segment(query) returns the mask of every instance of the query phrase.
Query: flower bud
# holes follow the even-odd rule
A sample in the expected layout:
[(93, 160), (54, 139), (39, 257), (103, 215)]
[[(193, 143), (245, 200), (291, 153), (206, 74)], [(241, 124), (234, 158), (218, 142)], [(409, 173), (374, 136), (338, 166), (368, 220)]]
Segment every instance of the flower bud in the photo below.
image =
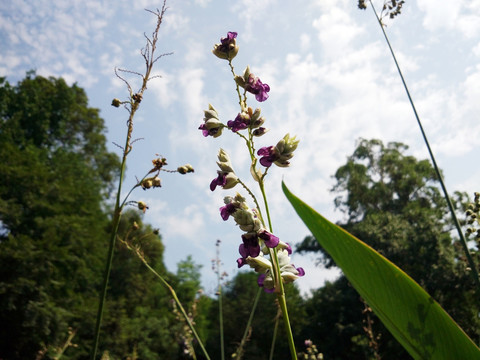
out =
[(285, 283), (290, 283), (294, 281), (305, 274), (305, 273), (302, 267), (297, 269), (293, 264), (289, 264), (281, 269), (281, 275), (284, 282)]
[(259, 168), (258, 170), (253, 164), (252, 164), (250, 168), (250, 172), (253, 178), (256, 182), (260, 183), (260, 181), (263, 175)]
[(252, 122), (255, 122), (260, 119), (261, 111), (261, 109), (257, 108), (256, 107), (254, 113), (250, 107), (249, 110)]
[(143, 211), (144, 214), (148, 208), (149, 208), (145, 202), (141, 201), (137, 202), (138, 209)]
[(226, 37), (221, 39), (221, 44), (215, 44), (212, 53), (220, 59), (231, 60), (237, 55), (239, 48), (236, 44), (236, 40), (237, 34), (236, 32), (228, 32)]
[(148, 179), (144, 179), (141, 183), (141, 186), (144, 190), (149, 189), (153, 186), (153, 183), (151, 179), (149, 177)]
[(264, 135), (265, 133), (269, 131), (269, 129), (262, 127), (258, 127), (260, 128), (256, 129), (252, 132), (253, 136), (259, 137)]
[(186, 166), (181, 166), (177, 168), (177, 172), (183, 175), (184, 174), (186, 174), (188, 172), (188, 168), (187, 170)]
[(242, 76), (238, 76), (240, 75), (235, 76), (235, 81), (238, 85), (239, 86), (243, 88), (248, 84), (248, 79), (250, 75), (250, 70), (249, 66), (247, 66)]
[(165, 165), (167, 165), (166, 158), (158, 158), (153, 160), (152, 159), (152, 163), (154, 167), (151, 172), (159, 170)]
[(209, 108), (208, 110), (204, 110), (204, 120), (208, 120), (209, 119), (214, 118), (218, 120), (218, 113), (214, 107), (210, 104), (209, 103)]
[(247, 257), (246, 262), (246, 263), (258, 273), (266, 273), (267, 271), (272, 269), (272, 263), (267, 259), (261, 255), (260, 256), (254, 257)]
[(230, 189), (236, 186), (239, 182), (239, 180), (237, 176), (233, 173), (228, 173), (226, 176), (226, 182), (224, 186), (223, 185), (223, 189)]
[(161, 179), (158, 177), (156, 177), (152, 179), (152, 184), (154, 188), (159, 187), (161, 187)]
[(284, 138), (279, 141), (275, 147), (276, 154), (279, 154), (279, 158), (274, 162), (277, 166), (282, 167), (288, 167), (291, 162), (287, 161), (293, 157), (293, 153), (296, 149), (300, 140), (296, 140), (296, 136), (292, 137), (287, 133)]
[(218, 160), (217, 164), (222, 171), (229, 173), (234, 173), (234, 172), (228, 153), (226, 153), (224, 149), (220, 148), (219, 152), (217, 156), (219, 161)]

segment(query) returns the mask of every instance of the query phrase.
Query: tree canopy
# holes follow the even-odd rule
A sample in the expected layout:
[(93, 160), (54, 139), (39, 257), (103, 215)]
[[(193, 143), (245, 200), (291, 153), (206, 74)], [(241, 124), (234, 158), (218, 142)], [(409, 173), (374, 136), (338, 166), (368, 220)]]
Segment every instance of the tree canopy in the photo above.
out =
[[(70, 332), (76, 333), (72, 341), (79, 346), (69, 348), (62, 358), (69, 359), (86, 358), (90, 350), (101, 282), (108, 244), (110, 221), (108, 197), (119, 168), (119, 157), (107, 150), (104, 123), (97, 109), (89, 108), (86, 93), (76, 85), (69, 86), (63, 79), (40, 77), (31, 72), (16, 85), (11, 85), (5, 78), (0, 79), (0, 201), (0, 321), (0, 359), (18, 359), (53, 358), (56, 350), (65, 343)], [(101, 348), (108, 351), (115, 358), (136, 354), (143, 359), (172, 358), (180, 351), (174, 334), (170, 331), (172, 323), (178, 322), (171, 313), (170, 298), (164, 288), (133, 254), (119, 242), (117, 246), (103, 330), (106, 335), (102, 339)], [(143, 225), (138, 211), (133, 210), (124, 212), (120, 226), (119, 236), (124, 238), (135, 221), (139, 228), (131, 235), (132, 241), (138, 241), (151, 266), (174, 282), (182, 284), (183, 280), (167, 273), (163, 260), (163, 245), (160, 238), (148, 224)]]

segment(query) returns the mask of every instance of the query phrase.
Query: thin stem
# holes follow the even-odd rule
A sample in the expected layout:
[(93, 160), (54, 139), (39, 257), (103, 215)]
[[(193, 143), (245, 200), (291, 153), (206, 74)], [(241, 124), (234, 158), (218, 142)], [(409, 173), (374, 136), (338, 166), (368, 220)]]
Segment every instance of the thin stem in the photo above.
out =
[(240, 93), (239, 85), (238, 84), (235, 80), (236, 75), (234, 69), (233, 65), (232, 64), (231, 59), (228, 59), (229, 66), (235, 82), (236, 86), (236, 91), (238, 95), (239, 99), (239, 103), (241, 110), (243, 110), (242, 103), (242, 97)]
[[(262, 216), (260, 207), (256, 198), (252, 191), (247, 187), (245, 183), (243, 183), (238, 177), (238, 181), (241, 186), (245, 189), (252, 198), (256, 206), (257, 211), (259, 212), (260, 218), (263, 224), (263, 216)], [(263, 225), (265, 225), (264, 223)]]
[[(297, 356), (294, 341), (288, 314), (287, 306), (286, 301), (285, 292), (283, 291), (283, 292), (277, 294), (277, 298), (279, 301), (280, 307), (282, 311), (284, 322), (285, 327), (287, 331), (287, 338), (291, 354), (291, 356), (292, 360), (297, 360)], [(283, 290), (283, 285), (281, 280), (280, 283)]]
[(280, 310), (279, 309), (275, 318), (274, 330), (273, 335), (270, 351), (269, 360), (273, 360), (274, 353), (276, 341), (276, 337), (278, 332), (278, 327), (280, 314)]
[[(119, 224), (121, 216), (122, 207), (120, 206), (121, 192), (126, 165), (126, 161), (130, 144), (130, 137), (127, 136), (120, 171), (120, 177), (117, 192), (114, 213), (114, 217), (112, 223), (112, 229), (109, 244), (109, 248), (107, 256), (107, 260), (104, 272), (103, 281), (96, 321), (94, 336), (94, 342), (91, 354), (91, 359), (95, 360), (98, 349), (100, 330), (103, 314), (105, 304), (109, 278), (111, 270), (115, 245), (115, 241), (117, 236)], [(129, 122), (129, 130), (133, 123)], [(129, 116), (132, 118), (133, 114)]]
[(269, 230), (272, 234), (273, 233), (273, 229), (270, 214), (267, 199), (265, 190), (264, 186), (263, 177), (259, 183), (259, 184), (264, 202), (265, 209), (267, 216), (269, 226)]
[(151, 12), (157, 16), (157, 23), (151, 40), (147, 38), (147, 47), (141, 52), (146, 62), (146, 69), (145, 74), (142, 78), (142, 86), (140, 90), (137, 94), (132, 94), (132, 90), (127, 81), (123, 79), (116, 73), (118, 77), (126, 82), (130, 95), (130, 101), (129, 118), (127, 122), (128, 127), (127, 132), (120, 170), (120, 175), (116, 198), (109, 246), (105, 268), (104, 272), (103, 281), (96, 321), (94, 336), (94, 342), (91, 353), (91, 360), (95, 360), (97, 355), (101, 325), (106, 298), (110, 274), (112, 265), (115, 246), (121, 214), (125, 201), (121, 202), (121, 191), (126, 168), (127, 157), (131, 150), (132, 145), (131, 140), (133, 129), (133, 122), (135, 114), (138, 109), (149, 80), (153, 65), (158, 59), (153, 57), (155, 52), (158, 34), (166, 9), (166, 0), (164, 0), (161, 12)]
[(147, 262), (141, 255), (137, 253), (137, 254), (140, 259), (151, 272), (158, 278), (159, 278), (164, 285), (170, 292), (175, 302), (179, 308), (195, 338), (197, 340), (200, 347), (203, 353), (207, 360), (211, 360), (204, 346), (189, 317), (178, 298), (176, 293), (172, 286), (154, 269)]
[(374, 13), (381, 28), (386, 41), (389, 48), (407, 95), (426, 145), (432, 162), (450, 211), (452, 218), (454, 222), (460, 238), (462, 246), (471, 269), (471, 273), (477, 286), (477, 289), (480, 289), (480, 280), (478, 272), (472, 257), (468, 248), (467, 242), (463, 233), (452, 203), (441, 174), (430, 146), (425, 132), (414, 104), (396, 57), (382, 23), (375, 9), (371, 0), (370, 3)]
[(223, 360), (225, 359), (224, 342), (224, 337), (223, 318), (222, 298), (222, 288), (220, 284), (218, 288), (219, 309), (219, 316), (220, 336), (221, 355), (221, 359)]
[(219, 318), (220, 336), (221, 358), (223, 360), (225, 360), (224, 341), (223, 315), (222, 295), (222, 288), (221, 281), (220, 266), (221, 262), (220, 259), (219, 242), (217, 242), (217, 248), (216, 252), (217, 260), (216, 258), (217, 263), (216, 270), (217, 274), (218, 290), (219, 312)]
[[(277, 298), (279, 302), (280, 307), (282, 311), (287, 338), (292, 359), (296, 360), (297, 356), (291, 326), (289, 319), (288, 311), (286, 301), (285, 292), (282, 279), (281, 274), (277, 252), (277, 248), (272, 248), (270, 252), (273, 267), (274, 275), (273, 273), (275, 287), (277, 294)], [(263, 177), (259, 183), (259, 184), (262, 195), (263, 196), (264, 204), (268, 220), (270, 232), (274, 233), (273, 232), (272, 224), (265, 190), (264, 186)], [(275, 336), (273, 340), (275, 342)]]
[(243, 355), (244, 348), (248, 337), (251, 330), (251, 326), (258, 302), (262, 293), (263, 293), (263, 289), (259, 287), (257, 291), (249, 317), (243, 336), (239, 345), (235, 353), (237, 355), (236, 358), (240, 360)]

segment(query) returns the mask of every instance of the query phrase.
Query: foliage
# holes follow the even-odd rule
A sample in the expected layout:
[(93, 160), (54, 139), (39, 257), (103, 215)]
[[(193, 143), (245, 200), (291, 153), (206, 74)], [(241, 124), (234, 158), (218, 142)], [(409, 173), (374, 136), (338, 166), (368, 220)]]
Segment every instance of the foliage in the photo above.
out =
[[(361, 239), (399, 266), (435, 298), (472, 338), (478, 337), (478, 320), (475, 314), (475, 305), (472, 281), (465, 272), (465, 263), (458, 260), (461, 255), (451, 236), (447, 206), (438, 189), (438, 185), (433, 168), (426, 160), (418, 160), (403, 153), (408, 149), (405, 145), (398, 143), (391, 143), (386, 146), (379, 140), (361, 140), (352, 156), (349, 157), (346, 164), (338, 169), (335, 175), (337, 182), (333, 190), (344, 193), (335, 199), (336, 207), (347, 215), (347, 221), (340, 225), (352, 234)], [(382, 327), (375, 325), (377, 333), (381, 333), (380, 348), (383, 354), (397, 353), (400, 359), (401, 350)], [(321, 251), (323, 262), (328, 266), (333, 266), (333, 261), (321, 247), (316, 247), (313, 238), (309, 237), (299, 247), (301, 251)], [(343, 323), (355, 327), (358, 336), (364, 334), (362, 327), (358, 322), (358, 316), (342, 310), (338, 317), (344, 319)], [(363, 306), (358, 297), (350, 292), (354, 299), (330, 299), (340, 309), (347, 308), (340, 301), (348, 302), (349, 306), (356, 304), (357, 312), (361, 313)], [(342, 280), (338, 280), (329, 286), (343, 292), (348, 291), (348, 285)], [(319, 341), (317, 344), (327, 357), (329, 353)], [(316, 295), (321, 297), (322, 290), (318, 290)], [(463, 194), (458, 194), (457, 198), (461, 201)], [(343, 345), (338, 344), (334, 348), (339, 349)]]
[[(118, 358), (132, 354), (134, 349), (140, 359), (155, 359), (161, 355), (167, 358), (174, 358), (178, 351), (175, 335), (169, 329), (175, 321), (171, 311), (170, 298), (167, 291), (151, 272), (146, 269), (142, 262), (129, 251), (122, 242), (118, 242), (111, 273), (109, 295), (102, 330), (103, 335), (100, 342), (100, 349), (109, 351), (111, 357)], [(155, 234), (151, 227), (142, 223), (139, 212), (134, 210), (128, 210), (122, 216), (119, 228), (119, 238), (140, 245), (144, 256), (152, 267), (160, 273), (165, 274), (166, 270), (163, 260), (163, 253), (164, 249), (160, 236)], [(134, 222), (136, 230), (130, 231)]]
[(118, 163), (117, 158), (106, 150), (103, 121), (98, 115), (98, 110), (90, 108), (84, 91), (75, 85), (70, 87), (62, 79), (44, 78), (30, 72), (24, 80), (12, 87), (4, 78), (0, 82), (0, 116), (1, 120), (0, 143), (0, 176), (2, 180), (0, 187), (0, 218), (1, 224), (0, 247), (0, 279), (1, 307), (0, 358), (34, 358), (36, 353), (50, 344), (57, 344), (67, 336), (69, 326), (80, 327), (77, 337), (85, 335), (85, 327), (91, 326), (87, 309), (92, 303), (100, 261), (97, 254), (102, 248), (108, 219), (102, 211), (102, 205), (114, 177), (114, 169)]
[[(225, 352), (227, 358), (234, 354), (241, 340), (252, 306), (255, 297), (258, 291), (256, 285), (257, 279), (255, 274), (251, 272), (239, 272), (231, 281), (223, 291), (223, 316), (226, 320), (224, 324)], [(280, 313), (275, 294), (262, 293), (260, 297), (256, 312), (251, 327), (251, 331), (245, 348), (244, 359), (267, 359), (270, 350), (276, 316)], [(287, 284), (285, 287), (293, 333), (297, 339), (307, 320), (302, 298), (295, 284)], [(218, 308), (216, 299), (212, 304), (210, 316), (211, 322), (207, 346), (213, 358), (219, 358), (220, 350), (218, 326)], [(290, 359), (289, 347), (286, 341), (279, 341), (285, 338), (285, 328), (279, 322), (277, 340), (275, 347), (275, 359)], [(297, 340), (297, 348), (302, 348), (303, 340)]]
[[(63, 79), (45, 78), (29, 73), (23, 81), (13, 86), (2, 78), (0, 89), (1, 126), (0, 131), (0, 178), (0, 231), (0, 323), (0, 359), (19, 359), (52, 358), (62, 347), (73, 333), (72, 345), (65, 349), (62, 358), (69, 359), (87, 358), (92, 341), (95, 310), (98, 303), (98, 292), (111, 224), (106, 204), (119, 162), (115, 155), (107, 151), (103, 121), (98, 115), (98, 110), (90, 108), (84, 91), (76, 85), (68, 86)], [(118, 242), (111, 276), (110, 295), (103, 330), (105, 335), (101, 343), (102, 350), (108, 350), (112, 360), (136, 354), (141, 359), (174, 358), (182, 351), (171, 328), (177, 321), (171, 311), (170, 297), (158, 281), (122, 244)], [(118, 235), (139, 244), (150, 265), (180, 287), (195, 287), (199, 282), (196, 264), (186, 262), (179, 270), (179, 277), (167, 273), (163, 260), (164, 248), (161, 239), (149, 225), (143, 224), (137, 210), (124, 211)], [(185, 300), (191, 303), (195, 294), (189, 293)], [(131, 232), (133, 222), (139, 227)]]

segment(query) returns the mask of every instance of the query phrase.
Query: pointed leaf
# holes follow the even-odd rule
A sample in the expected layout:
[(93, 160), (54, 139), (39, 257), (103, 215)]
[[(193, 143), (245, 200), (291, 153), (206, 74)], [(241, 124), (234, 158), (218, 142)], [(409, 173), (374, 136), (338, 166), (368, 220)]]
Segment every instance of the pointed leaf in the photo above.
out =
[(353, 286), (364, 299), (392, 334), (415, 359), (480, 359), (480, 350), (434, 299), (429, 296), (418, 284), (399, 268), (366, 244), (324, 218), (290, 192), (282, 182), (283, 191), (298, 214), (324, 249), (328, 252)]

